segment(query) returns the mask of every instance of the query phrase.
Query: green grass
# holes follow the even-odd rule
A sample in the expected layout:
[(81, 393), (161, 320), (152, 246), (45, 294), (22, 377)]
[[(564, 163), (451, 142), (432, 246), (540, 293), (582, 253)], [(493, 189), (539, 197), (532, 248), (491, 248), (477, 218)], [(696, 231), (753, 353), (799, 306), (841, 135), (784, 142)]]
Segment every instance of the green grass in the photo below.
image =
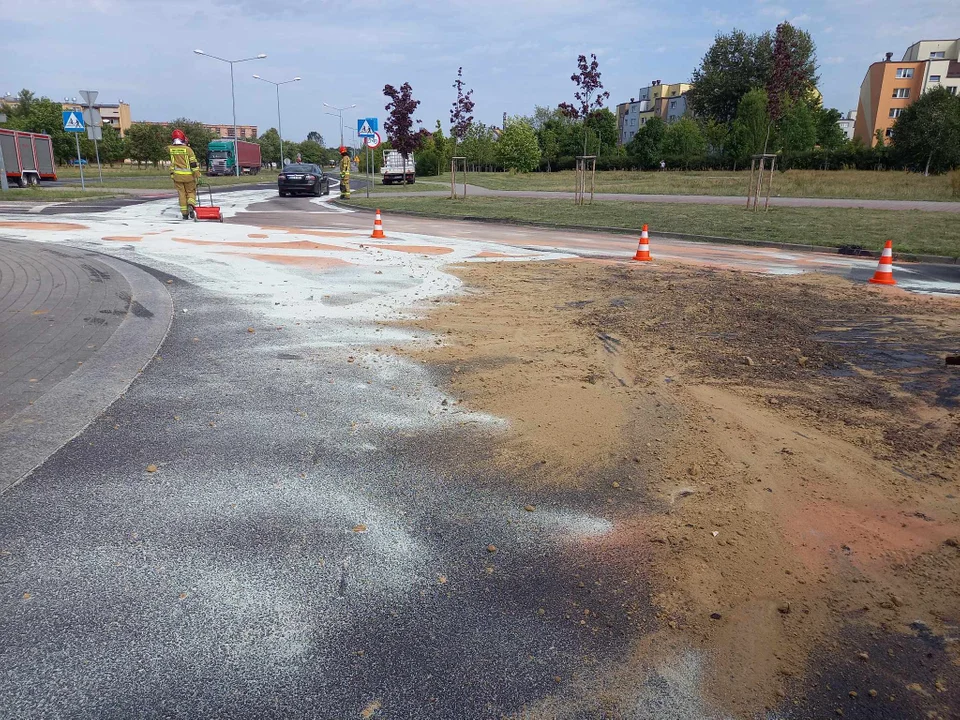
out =
[[(792, 170), (774, 173), (773, 196), (947, 201), (954, 200), (948, 176), (925, 177), (917, 173), (846, 170), (830, 171)], [(615, 193), (718, 195), (746, 197), (750, 176), (749, 171), (668, 172), (605, 171), (596, 173), (596, 192)], [(496, 190), (537, 190), (574, 192), (576, 174), (572, 171), (548, 173), (513, 174), (509, 173), (467, 173), (467, 183)], [(449, 173), (430, 179), (444, 181), (449, 188)]]
[(0, 192), (0, 201), (27, 202), (53, 202), (73, 200), (112, 197), (117, 197), (120, 193), (103, 190), (89, 190), (85, 191), (78, 188), (72, 189), (48, 188), (42, 187), (31, 187), (20, 189), (13, 189), (7, 192)]
[[(173, 190), (173, 184), (168, 172), (159, 175), (131, 178), (104, 178), (105, 187), (125, 189), (152, 189)], [(201, 182), (214, 186), (247, 185), (253, 185), (261, 183), (275, 184), (277, 173), (273, 171), (263, 172), (257, 175), (226, 176), (210, 177), (204, 175)], [(94, 174), (94, 182), (99, 183), (99, 178)], [(89, 176), (86, 181), (90, 182)]]
[(390, 210), (406, 210), (446, 217), (475, 217), (554, 224), (637, 229), (646, 222), (654, 233), (660, 231), (764, 241), (809, 244), (827, 246), (858, 245), (878, 251), (887, 238), (895, 240), (895, 252), (960, 256), (960, 217), (957, 213), (881, 211), (846, 208), (772, 208), (767, 212), (754, 212), (735, 206), (680, 204), (641, 204), (623, 201), (598, 201), (591, 205), (578, 207), (568, 200), (549, 200), (495, 197), (476, 197), (461, 201), (435, 197), (373, 198), (365, 200), (358, 193), (350, 202), (355, 205)]
[[(139, 168), (135, 165), (117, 165), (112, 167), (105, 165), (101, 169), (106, 180), (107, 176), (153, 177), (168, 176), (169, 172), (163, 168), (145, 167)], [(80, 169), (74, 166), (59, 166), (56, 170), (58, 178), (80, 178)], [(98, 171), (95, 164), (84, 165), (83, 172), (85, 178), (93, 177), (98, 178)]]

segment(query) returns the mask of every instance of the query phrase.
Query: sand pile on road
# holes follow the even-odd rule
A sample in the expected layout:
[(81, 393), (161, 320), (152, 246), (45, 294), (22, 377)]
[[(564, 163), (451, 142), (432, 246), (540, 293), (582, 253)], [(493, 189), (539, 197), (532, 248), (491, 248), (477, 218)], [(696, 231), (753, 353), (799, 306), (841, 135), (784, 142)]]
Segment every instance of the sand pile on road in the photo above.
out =
[[(632, 557), (653, 554), (654, 601), (666, 635), (716, 653), (707, 687), (715, 702), (738, 715), (777, 705), (811, 683), (808, 658), (828, 647), (833, 654), (856, 658), (858, 649), (833, 640), (843, 627), (905, 631), (917, 619), (941, 637), (960, 610), (960, 464), (956, 455), (960, 442), (960, 378), (942, 365), (942, 355), (960, 334), (958, 303), (877, 290), (826, 277), (771, 278), (661, 264), (657, 267), (591, 262), (474, 265), (455, 271), (473, 289), (455, 305), (437, 308), (422, 324), (447, 340), (419, 356), (449, 373), (451, 391), (471, 408), (506, 417), (513, 425), (500, 447), (499, 462), (525, 468), (541, 463), (552, 470), (538, 475), (564, 489), (579, 488), (603, 468), (618, 468), (624, 489), (645, 493), (643, 506), (613, 503), (617, 529), (608, 535), (610, 566), (630, 565)], [(635, 650), (636, 667), (648, 664), (657, 646), (648, 639)], [(923, 708), (937, 714), (946, 698), (933, 692)], [(917, 683), (934, 687), (933, 667), (917, 671)]]

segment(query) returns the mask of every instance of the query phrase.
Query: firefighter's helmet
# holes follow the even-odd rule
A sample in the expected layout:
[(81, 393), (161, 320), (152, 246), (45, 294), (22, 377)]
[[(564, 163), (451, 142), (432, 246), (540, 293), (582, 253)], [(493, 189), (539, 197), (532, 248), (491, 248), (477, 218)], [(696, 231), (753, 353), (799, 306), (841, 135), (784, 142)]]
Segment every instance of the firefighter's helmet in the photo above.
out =
[(185, 133), (180, 129), (178, 128), (173, 130), (171, 137), (174, 141), (178, 140), (182, 142), (186, 142), (186, 138)]

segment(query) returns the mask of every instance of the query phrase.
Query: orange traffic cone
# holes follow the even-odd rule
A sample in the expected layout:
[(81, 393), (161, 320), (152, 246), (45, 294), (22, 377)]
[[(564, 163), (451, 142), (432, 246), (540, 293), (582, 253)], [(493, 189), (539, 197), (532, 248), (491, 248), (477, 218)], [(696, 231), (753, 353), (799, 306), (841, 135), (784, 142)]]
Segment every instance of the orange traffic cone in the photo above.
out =
[(386, 238), (384, 233), (382, 224), (381, 213), (377, 208), (375, 218), (374, 229), (371, 238), (374, 238), (378, 239), (382, 238)]
[(878, 263), (878, 267), (873, 277), (869, 279), (869, 283), (889, 285), (897, 284), (893, 277), (892, 268), (892, 240), (887, 240)]
[(644, 224), (639, 242), (638, 249), (633, 259), (636, 261), (651, 261), (652, 259), (649, 249), (648, 225)]

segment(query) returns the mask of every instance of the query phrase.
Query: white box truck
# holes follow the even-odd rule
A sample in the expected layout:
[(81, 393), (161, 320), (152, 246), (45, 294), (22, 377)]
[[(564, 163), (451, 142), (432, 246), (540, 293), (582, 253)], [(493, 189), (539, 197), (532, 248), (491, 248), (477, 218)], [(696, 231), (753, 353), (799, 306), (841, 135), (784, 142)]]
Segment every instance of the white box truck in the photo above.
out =
[(403, 183), (405, 174), (407, 184), (413, 184), (415, 181), (415, 159), (412, 153), (405, 160), (400, 152), (396, 150), (385, 150), (383, 156), (383, 164), (381, 168), (382, 182), (385, 185), (397, 183)]

